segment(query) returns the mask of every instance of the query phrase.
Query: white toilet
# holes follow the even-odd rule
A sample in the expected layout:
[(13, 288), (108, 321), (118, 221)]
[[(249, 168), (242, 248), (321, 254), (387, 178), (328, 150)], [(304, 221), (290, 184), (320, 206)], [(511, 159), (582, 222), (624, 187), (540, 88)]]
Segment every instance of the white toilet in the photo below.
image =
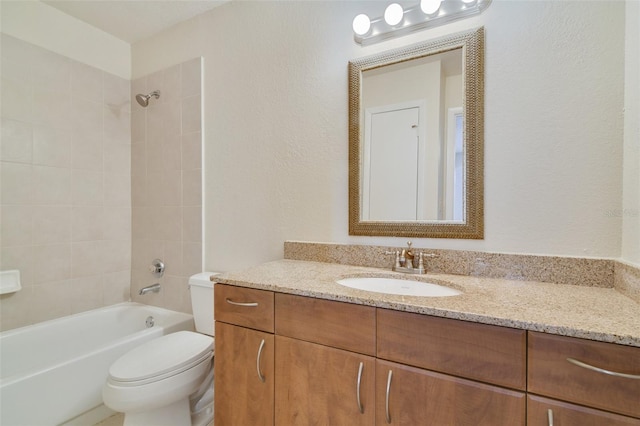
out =
[(106, 406), (116, 411), (124, 413), (124, 426), (190, 426), (194, 424), (206, 426), (213, 418), (213, 379), (212, 358), (214, 354), (213, 293), (213, 285), (209, 277), (216, 274), (207, 272), (192, 276), (189, 281), (196, 332), (180, 331), (157, 338), (135, 348), (116, 360), (109, 370), (109, 377), (103, 388), (103, 401)]

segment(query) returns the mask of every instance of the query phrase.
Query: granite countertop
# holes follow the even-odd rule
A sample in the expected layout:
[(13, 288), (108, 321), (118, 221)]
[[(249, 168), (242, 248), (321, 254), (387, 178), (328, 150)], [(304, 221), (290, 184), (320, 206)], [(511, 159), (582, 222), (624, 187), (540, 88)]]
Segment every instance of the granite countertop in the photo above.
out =
[[(410, 275), (393, 272), (389, 270), (337, 264), (291, 260), (281, 260), (263, 264), (241, 271), (225, 273), (211, 278), (216, 282), (258, 289), (352, 303), (514, 328), (640, 347), (640, 304), (612, 288), (600, 288), (571, 285), (442, 274)], [(461, 295), (449, 297), (423, 297), (394, 295), (357, 290), (337, 284), (338, 279), (358, 276), (381, 276), (426, 281), (442, 284), (463, 291)]]

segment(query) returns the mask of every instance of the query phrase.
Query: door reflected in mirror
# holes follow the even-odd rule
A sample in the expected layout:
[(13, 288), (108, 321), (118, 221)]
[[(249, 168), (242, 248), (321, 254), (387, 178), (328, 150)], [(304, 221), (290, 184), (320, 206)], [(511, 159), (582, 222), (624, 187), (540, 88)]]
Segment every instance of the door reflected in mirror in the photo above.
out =
[(349, 62), (349, 235), (428, 237), (433, 238), (483, 238), (483, 121), (484, 99), (484, 34), (482, 28), (356, 60)]
[(462, 47), (449, 51), (362, 72), (362, 93), (361, 97), (364, 125), (362, 219), (366, 221), (464, 221), (463, 197), (464, 181), (463, 108)]

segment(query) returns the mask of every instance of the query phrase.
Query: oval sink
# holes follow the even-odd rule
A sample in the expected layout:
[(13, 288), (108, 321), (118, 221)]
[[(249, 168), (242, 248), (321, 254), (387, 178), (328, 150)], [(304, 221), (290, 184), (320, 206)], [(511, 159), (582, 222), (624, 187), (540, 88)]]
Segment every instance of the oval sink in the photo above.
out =
[(373, 292), (400, 295), (416, 296), (435, 297), (441, 297), (454, 296), (462, 294), (460, 291), (441, 285), (432, 283), (410, 280), (406, 280), (393, 278), (369, 277), (358, 277), (356, 278), (348, 278), (337, 280), (338, 284), (348, 287)]

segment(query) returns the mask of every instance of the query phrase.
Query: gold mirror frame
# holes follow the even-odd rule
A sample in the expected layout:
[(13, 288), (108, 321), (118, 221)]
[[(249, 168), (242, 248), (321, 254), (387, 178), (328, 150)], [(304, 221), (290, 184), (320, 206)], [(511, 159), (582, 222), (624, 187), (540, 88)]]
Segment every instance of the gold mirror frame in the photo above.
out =
[[(349, 235), (431, 238), (484, 239), (484, 185), (483, 181), (484, 127), (484, 28), (479, 28), (474, 30), (448, 36), (443, 38), (385, 52), (349, 62)], [(361, 160), (360, 155), (363, 130), (360, 125), (360, 113), (362, 78), (362, 72), (452, 50), (462, 47), (464, 80), (463, 101), (464, 125), (464, 141), (466, 153), (465, 188), (465, 223), (441, 221), (407, 222), (362, 221), (360, 209)]]

